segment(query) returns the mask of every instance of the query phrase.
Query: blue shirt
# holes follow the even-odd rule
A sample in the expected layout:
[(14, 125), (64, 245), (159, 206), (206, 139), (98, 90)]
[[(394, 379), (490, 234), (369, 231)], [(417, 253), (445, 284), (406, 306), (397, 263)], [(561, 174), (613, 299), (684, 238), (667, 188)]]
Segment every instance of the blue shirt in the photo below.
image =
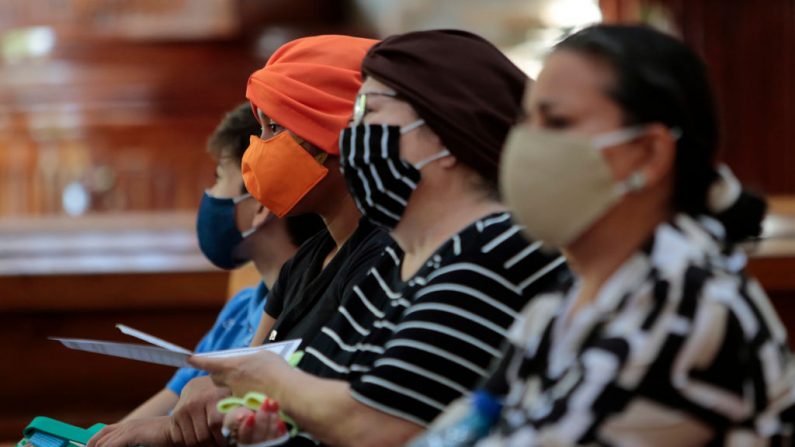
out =
[[(205, 352), (249, 346), (263, 314), (264, 302), (269, 291), (262, 281), (257, 287), (249, 287), (241, 290), (227, 302), (220, 312), (212, 328), (205, 335), (196, 347), (194, 352)], [(179, 395), (186, 384), (192, 379), (206, 375), (206, 372), (192, 368), (180, 368), (166, 385), (168, 389)]]

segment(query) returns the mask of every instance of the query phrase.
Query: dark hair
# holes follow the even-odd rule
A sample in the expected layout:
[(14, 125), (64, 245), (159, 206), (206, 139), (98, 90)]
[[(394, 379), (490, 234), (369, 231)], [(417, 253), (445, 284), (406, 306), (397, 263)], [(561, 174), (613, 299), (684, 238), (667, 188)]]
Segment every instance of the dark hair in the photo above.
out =
[(708, 204), (708, 188), (719, 178), (715, 168), (715, 160), (719, 142), (719, 122), (712, 90), (704, 63), (691, 49), (673, 37), (645, 26), (609, 25), (596, 25), (581, 30), (569, 36), (555, 46), (555, 50), (575, 51), (607, 63), (615, 73), (616, 81), (607, 94), (623, 108), (625, 124), (661, 123), (682, 133), (677, 143), (673, 199), (673, 209), (692, 215), (711, 215), (719, 219), (726, 229), (726, 238), (730, 243), (759, 234), (766, 207), (764, 199), (759, 195), (747, 191), (727, 210), (717, 213), (710, 210)]
[(242, 162), (243, 155), (249, 145), (250, 135), (260, 136), (261, 132), (261, 126), (254, 115), (249, 103), (246, 102), (239, 105), (234, 109), (226, 114), (209, 138), (207, 144), (207, 149), (210, 154), (217, 159), (226, 158), (231, 158), (238, 162)]

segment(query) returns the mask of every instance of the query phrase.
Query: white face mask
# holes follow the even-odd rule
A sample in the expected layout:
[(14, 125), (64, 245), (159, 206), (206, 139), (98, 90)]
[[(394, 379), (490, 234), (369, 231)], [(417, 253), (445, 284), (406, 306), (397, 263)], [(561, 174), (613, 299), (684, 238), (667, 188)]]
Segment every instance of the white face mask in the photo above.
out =
[(611, 171), (602, 153), (603, 149), (633, 140), (644, 134), (645, 127), (630, 127), (588, 138), (559, 132), (532, 130), (524, 126), (516, 126), (511, 131), (507, 139), (501, 163), (501, 188), (506, 205), (513, 211), (517, 221), (525, 226), (528, 235), (551, 246), (558, 247), (569, 245), (629, 192), (642, 189), (645, 185), (645, 179), (641, 173), (634, 173), (625, 181), (615, 182)]

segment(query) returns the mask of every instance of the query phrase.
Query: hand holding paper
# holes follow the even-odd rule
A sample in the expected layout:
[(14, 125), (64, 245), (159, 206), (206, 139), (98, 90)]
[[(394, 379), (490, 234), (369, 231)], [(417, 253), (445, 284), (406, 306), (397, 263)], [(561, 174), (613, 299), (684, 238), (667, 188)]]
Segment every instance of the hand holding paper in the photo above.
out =
[(268, 394), (276, 384), (278, 378), (290, 373), (293, 369), (283, 357), (273, 352), (260, 350), (252, 355), (245, 356), (227, 357), (196, 355), (189, 358), (188, 362), (194, 367), (209, 372), (213, 381), (217, 386), (229, 388), (234, 395), (241, 396), (250, 391), (255, 390)]
[(121, 332), (151, 344), (147, 345), (104, 341), (67, 338), (50, 337), (50, 339), (58, 341), (68, 348), (164, 365), (178, 367), (191, 367), (186, 360), (192, 356), (199, 358), (225, 358), (245, 356), (264, 351), (269, 351), (276, 355), (286, 359), (300, 346), (300, 339), (289, 340), (282, 342), (266, 344), (261, 346), (224, 350), (197, 354), (191, 351), (156, 337), (120, 324), (116, 326)]

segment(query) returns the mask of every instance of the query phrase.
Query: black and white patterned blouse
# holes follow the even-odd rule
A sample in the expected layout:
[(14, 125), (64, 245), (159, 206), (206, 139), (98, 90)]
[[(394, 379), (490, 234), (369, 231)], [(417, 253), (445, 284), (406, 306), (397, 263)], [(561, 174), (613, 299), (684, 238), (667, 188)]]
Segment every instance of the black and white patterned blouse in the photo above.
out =
[(603, 285), (594, 301), (570, 317), (568, 310), (577, 294), (577, 283), (565, 291), (540, 296), (531, 301), (509, 335), (513, 346), (487, 386), (494, 391), (507, 392), (503, 412), (497, 430), (478, 446), (648, 445), (661, 446), (707, 445), (785, 445), (793, 436), (793, 403), (795, 399), (795, 368), (787, 345), (786, 332), (759, 283), (743, 275), (744, 256), (736, 252), (722, 252), (717, 221), (680, 215), (659, 226), (647, 247), (635, 254)]

